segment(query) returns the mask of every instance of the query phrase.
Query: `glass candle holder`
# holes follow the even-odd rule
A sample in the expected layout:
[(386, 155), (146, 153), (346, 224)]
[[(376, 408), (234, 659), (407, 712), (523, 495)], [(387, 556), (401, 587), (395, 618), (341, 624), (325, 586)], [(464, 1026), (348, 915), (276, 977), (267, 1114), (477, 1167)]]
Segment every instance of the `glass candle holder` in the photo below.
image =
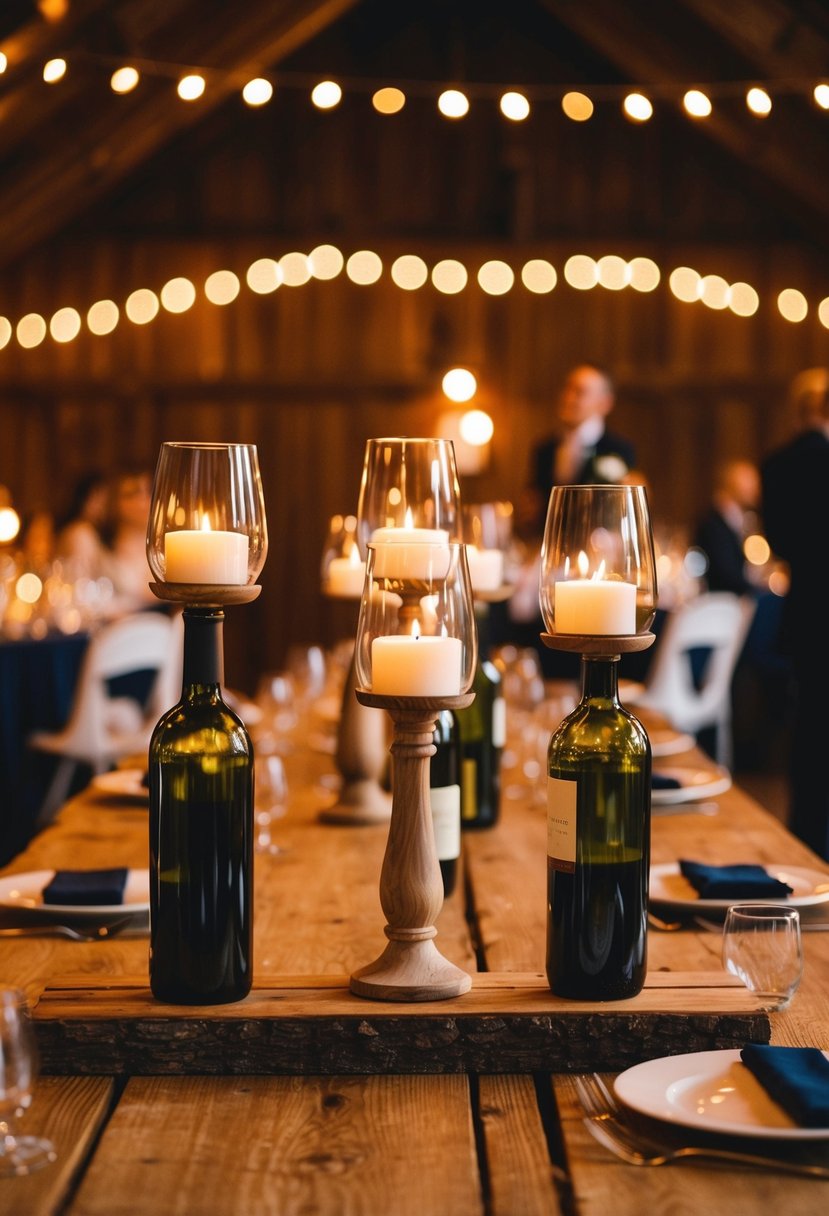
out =
[(369, 542), (386, 540), (391, 529), (406, 529), (410, 542), (427, 541), (457, 542), (461, 540), (460, 495), (453, 443), (449, 439), (393, 437), (368, 439), (366, 447), (358, 508), (358, 534), (361, 551), (366, 553)]
[(360, 600), (365, 580), (365, 561), (360, 552), (357, 536), (357, 519), (355, 515), (338, 515), (332, 517), (323, 550), (321, 565), (321, 577), (322, 589), (326, 595), (338, 598)]
[(376, 694), (395, 696), (438, 697), (455, 696), (469, 691), (477, 660), (477, 637), (470, 580), (463, 544), (403, 540), (408, 531), (400, 528), (400, 540), (369, 544), (365, 587), (359, 617), (355, 658), (358, 687)]
[(243, 586), (255, 583), (267, 555), (267, 531), (263, 493), (256, 446), (246, 444), (164, 442), (161, 449), (155, 475), (147, 536), (147, 558), (157, 583), (217, 586)]
[(657, 590), (653, 543), (646, 491), (643, 486), (555, 486), (551, 494), (543, 542), (540, 599), (542, 614), (550, 635), (630, 636), (647, 632), (655, 614)]

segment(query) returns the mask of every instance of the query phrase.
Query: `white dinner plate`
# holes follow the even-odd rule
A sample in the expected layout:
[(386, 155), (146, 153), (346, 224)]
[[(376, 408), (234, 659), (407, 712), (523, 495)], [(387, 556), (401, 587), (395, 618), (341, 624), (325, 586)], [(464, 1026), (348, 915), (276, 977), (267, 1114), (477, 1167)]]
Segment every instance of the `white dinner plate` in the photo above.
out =
[(145, 774), (142, 769), (122, 769), (99, 774), (92, 778), (91, 787), (97, 792), (111, 798), (120, 798), (147, 803), (149, 799), (149, 789), (143, 782)]
[(829, 902), (829, 874), (801, 867), (778, 864), (764, 864), (764, 868), (770, 876), (787, 883), (792, 889), (792, 895), (779, 898), (764, 896), (759, 900), (748, 897), (709, 899), (701, 899), (692, 885), (683, 875), (677, 862), (653, 865), (650, 870), (649, 895), (650, 901), (693, 910), (695, 912), (725, 912), (734, 903), (747, 902), (780, 903), (790, 907), (800, 908)]
[(122, 903), (113, 905), (74, 905), (44, 904), (41, 893), (55, 875), (53, 870), (19, 873), (0, 879), (0, 909), (19, 912), (42, 919), (56, 921), (109, 919), (121, 914), (134, 915), (149, 914), (149, 871), (145, 869), (129, 869)]
[(790, 1140), (817, 1140), (829, 1138), (829, 1127), (801, 1128), (769, 1095), (741, 1060), (739, 1049), (691, 1053), (656, 1059), (631, 1067), (616, 1078), (614, 1087), (619, 1100), (632, 1110), (656, 1119), (712, 1133)]
[(650, 740), (652, 753), (654, 757), (670, 756), (687, 751), (694, 747), (695, 743), (694, 737), (684, 732), (680, 732), (668, 727), (656, 728), (647, 731)]
[(653, 772), (680, 782), (678, 787), (652, 790), (652, 806), (671, 805), (693, 800), (713, 797), (726, 791), (731, 787), (732, 779), (728, 770), (719, 766), (701, 769), (680, 766), (670, 767), (659, 765)]

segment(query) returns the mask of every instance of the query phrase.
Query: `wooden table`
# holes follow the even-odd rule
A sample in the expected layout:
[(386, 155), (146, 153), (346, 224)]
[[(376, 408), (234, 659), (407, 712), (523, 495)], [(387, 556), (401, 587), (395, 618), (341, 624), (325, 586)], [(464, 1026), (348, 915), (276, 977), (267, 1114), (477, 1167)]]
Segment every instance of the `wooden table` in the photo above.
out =
[[(829, 1183), (698, 1164), (643, 1170), (620, 1163), (592, 1140), (583, 1126), (569, 1076), (542, 1071), (489, 1076), (485, 1073), (338, 1075), (48, 1075), (41, 1078), (24, 1125), (55, 1140), (60, 1160), (31, 1178), (0, 1181), (1, 1216), (115, 1216), (138, 1213), (184, 1216), (359, 1213), (408, 1216), (522, 1216), (533, 1213), (597, 1216), (651, 1213), (826, 1213)], [(376, 953), (384, 924), (377, 889), (386, 829), (320, 826), (315, 813), (333, 797), (317, 781), (332, 766), (325, 756), (296, 752), (287, 760), (293, 798), (289, 816), (276, 827), (284, 854), (256, 858), (256, 992), (268, 991), (290, 975), (332, 985)], [(538, 975), (543, 969), (545, 898), (545, 815), (528, 794), (504, 800), (502, 821), (493, 831), (465, 835), (465, 880), (444, 907), (439, 924), (441, 949), (454, 961), (474, 971)], [(46, 937), (0, 942), (0, 984), (23, 986), (33, 1002), (63, 977), (74, 976), (71, 1014), (80, 1025), (90, 1016), (92, 994), (112, 985), (146, 983), (146, 936), (83, 945)], [(713, 860), (742, 859), (819, 866), (815, 858), (764, 811), (736, 789), (721, 797), (717, 818), (682, 813), (653, 819), (653, 861), (668, 861), (683, 855)], [(65, 807), (58, 820), (8, 868), (18, 871), (66, 866), (147, 865), (147, 811), (140, 806), (107, 801), (88, 792)], [(829, 1047), (829, 933), (807, 933), (805, 978), (789, 1012), (771, 1015), (773, 1042)], [(720, 973), (719, 934), (687, 930), (649, 935), (650, 974)], [(365, 1001), (367, 1037), (379, 1005)], [(809, 1157), (829, 1165), (829, 1147)]]

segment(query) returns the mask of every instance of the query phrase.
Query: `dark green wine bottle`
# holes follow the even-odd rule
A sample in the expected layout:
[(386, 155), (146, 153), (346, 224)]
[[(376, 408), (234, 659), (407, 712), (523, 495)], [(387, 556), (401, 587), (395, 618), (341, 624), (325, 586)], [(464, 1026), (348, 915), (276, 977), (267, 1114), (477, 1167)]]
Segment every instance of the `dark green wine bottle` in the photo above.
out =
[(456, 712), (461, 748), (461, 820), (463, 829), (488, 828), (497, 822), (500, 806), (500, 768), (505, 735), (505, 706), (500, 672), (488, 659), (481, 659), (477, 665), (471, 690), (476, 694), (471, 706)]
[(162, 1001), (184, 1004), (219, 1004), (241, 999), (249, 992), (252, 978), (253, 754), (251, 742), (242, 721), (222, 701), (222, 611), (187, 609), (185, 615), (183, 691), (181, 701), (161, 718), (152, 736), (149, 754), (150, 816), (150, 981), (153, 994)]
[(647, 733), (638, 721), (619, 704), (617, 683), (618, 659), (582, 658), (582, 700), (552, 735), (548, 752), (548, 849), (547, 975), (554, 994), (582, 1000), (615, 1000), (634, 996), (643, 986), (646, 970), (646, 922), (650, 834), (651, 752)]
[(433, 740), (436, 750), (430, 761), (430, 797), (436, 850), (442, 876), (445, 896), (451, 895), (456, 885), (458, 864), (461, 848), (461, 812), (460, 757), (457, 726), (452, 711), (444, 710), (438, 715)]

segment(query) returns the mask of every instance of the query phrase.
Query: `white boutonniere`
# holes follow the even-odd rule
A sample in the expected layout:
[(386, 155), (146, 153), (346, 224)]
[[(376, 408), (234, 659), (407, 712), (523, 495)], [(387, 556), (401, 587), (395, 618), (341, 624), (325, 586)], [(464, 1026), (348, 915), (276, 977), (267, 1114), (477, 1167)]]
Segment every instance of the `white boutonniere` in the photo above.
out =
[(626, 463), (620, 456), (613, 454), (607, 454), (596, 458), (594, 462), (594, 469), (597, 476), (603, 481), (609, 483), (620, 483), (629, 470)]

